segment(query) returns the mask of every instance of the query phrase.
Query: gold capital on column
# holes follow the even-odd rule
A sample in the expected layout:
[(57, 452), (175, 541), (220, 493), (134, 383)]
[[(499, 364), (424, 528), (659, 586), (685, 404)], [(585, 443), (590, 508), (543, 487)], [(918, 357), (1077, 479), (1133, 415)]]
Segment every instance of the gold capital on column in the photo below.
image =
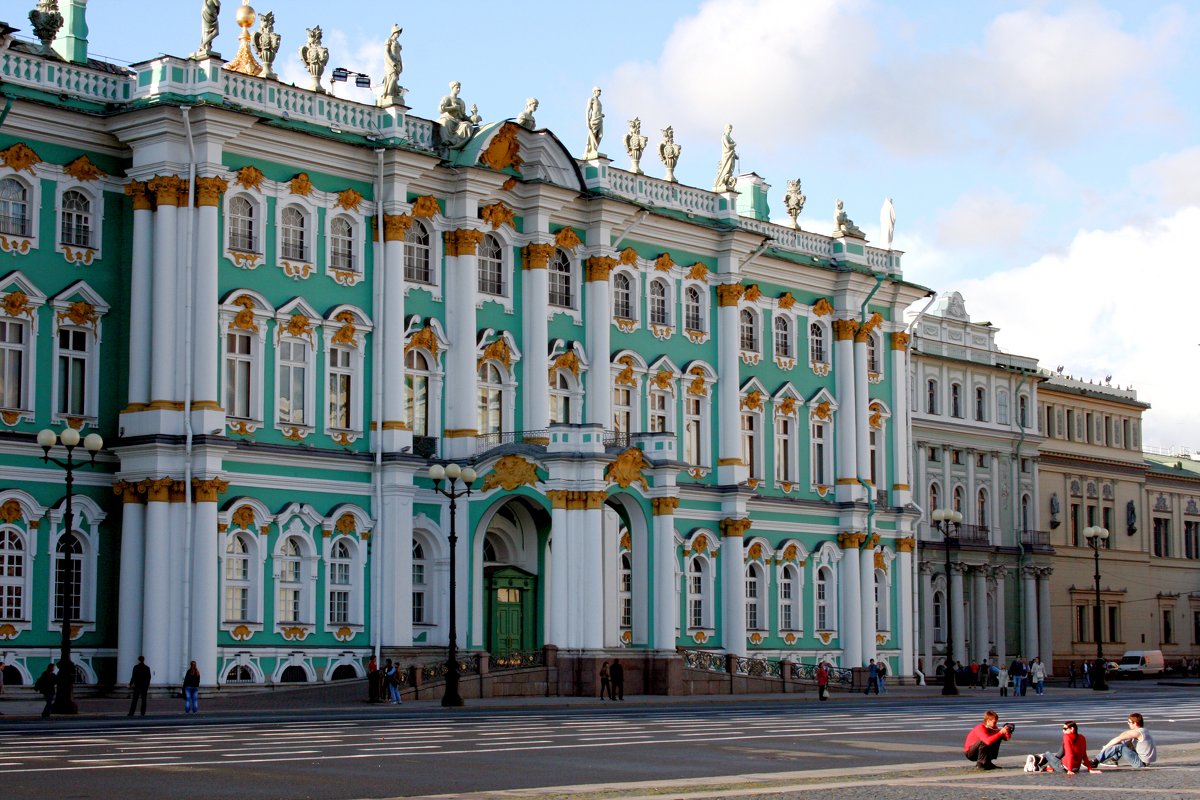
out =
[(156, 204), (160, 207), (167, 206), (179, 206), (182, 199), (186, 198), (187, 182), (178, 176), (170, 175), (163, 175), (152, 178), (147, 184), (148, 190), (154, 195)]
[(169, 493), (175, 482), (173, 478), (167, 477), (156, 479), (150, 479), (140, 482), (147, 496), (148, 502), (168, 502), (170, 498)]
[(899, 552), (913, 552), (915, 547), (916, 541), (914, 537), (905, 537), (907, 538), (902, 538), (896, 541), (896, 547)]
[(608, 281), (611, 272), (617, 264), (617, 260), (613, 258), (604, 256), (594, 256), (589, 258), (585, 261), (586, 273), (586, 279), (588, 282), (597, 281)]
[(741, 300), (745, 292), (745, 288), (739, 284), (725, 284), (716, 287), (719, 307), (726, 307), (737, 306)]
[(832, 322), (835, 340), (841, 341), (844, 340), (852, 340), (856, 335), (858, 328), (857, 323), (851, 319), (835, 320)]
[(882, 321), (882, 316), (876, 312), (865, 322), (859, 327), (855, 334), (855, 342), (866, 342), (874, 328), (878, 326)]
[(152, 210), (151, 200), (147, 192), (148, 188), (146, 182), (136, 181), (132, 181), (124, 186), (124, 190), (126, 195), (131, 198), (134, 210)]
[(403, 241), (405, 238), (413, 220), (412, 216), (408, 214), (390, 215), (384, 214), (384, 241)]
[(674, 514), (679, 505), (679, 497), (661, 497), (652, 499), (653, 516), (670, 516)]
[(219, 494), (228, 490), (229, 482), (221, 479), (205, 479), (193, 478), (192, 481), (194, 502), (216, 502)]
[(462, 229), (451, 231), (445, 231), (444, 236), (447, 256), (476, 256), (477, 248), (484, 236), (484, 232), (474, 229)]
[(169, 502), (174, 503), (181, 503), (185, 501), (186, 497), (185, 489), (187, 484), (182, 480), (174, 479), (169, 489)]
[(742, 519), (726, 518), (720, 521), (720, 530), (723, 537), (744, 537), (746, 533), (752, 526), (752, 521), (749, 519)]
[(891, 348), (894, 350), (903, 350), (907, 348), (909, 343), (910, 338), (909, 334), (902, 332), (898, 332), (891, 334)]
[(145, 500), (146, 489), (145, 482), (131, 482), (122, 480), (117, 482), (113, 486), (113, 490), (114, 494), (121, 498), (124, 504), (143, 504)]
[(526, 246), (523, 250), (523, 263), (525, 269), (547, 269), (549, 260), (554, 252), (554, 245), (546, 243), (533, 243)]
[(546, 496), (551, 502), (552, 508), (559, 509), (567, 509), (568, 492), (564, 490), (551, 490), (546, 492)]
[(197, 206), (207, 206), (214, 207), (219, 205), (221, 194), (227, 190), (228, 184), (226, 180), (220, 177), (203, 177), (196, 180), (197, 188)]

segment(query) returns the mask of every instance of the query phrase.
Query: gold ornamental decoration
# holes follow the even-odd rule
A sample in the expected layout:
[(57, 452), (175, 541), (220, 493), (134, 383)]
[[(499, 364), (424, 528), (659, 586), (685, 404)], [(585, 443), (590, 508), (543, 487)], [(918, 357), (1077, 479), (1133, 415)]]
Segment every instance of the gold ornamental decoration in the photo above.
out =
[(699, 367), (694, 367), (687, 373), (695, 376), (687, 388), (688, 395), (701, 397), (707, 395), (707, 389), (704, 370)]
[(753, 390), (740, 400), (740, 408), (744, 410), (757, 411), (762, 409), (762, 398), (761, 393), (757, 390)]
[(483, 482), (481, 491), (485, 492), (498, 486), (507, 491), (511, 491), (522, 485), (536, 486), (539, 481), (535, 464), (518, 455), (506, 455), (499, 459)]
[(351, 513), (347, 512), (341, 515), (335, 524), (335, 531), (341, 534), (352, 535), (357, 534), (357, 525), (354, 517)]
[(24, 171), (34, 174), (34, 166), (43, 161), (38, 154), (25, 144), (19, 142), (0, 152), (0, 161), (4, 166), (17, 172)]
[(821, 298), (813, 305), (812, 310), (816, 316), (828, 316), (834, 313), (834, 309), (828, 298)]
[(412, 216), (408, 214), (402, 214), (398, 215), (384, 215), (384, 235), (385, 241), (403, 241), (406, 237), (408, 231), (412, 223)]
[(352, 188), (347, 188), (336, 195), (335, 207), (357, 212), (359, 209), (364, 199), (361, 193)]
[(752, 521), (749, 519), (742, 519), (726, 518), (720, 521), (720, 529), (722, 536), (726, 538), (735, 537), (739, 538), (744, 537), (746, 533), (752, 526)]
[(289, 189), (291, 194), (307, 197), (314, 191), (314, 187), (308, 174), (303, 171), (294, 177), (289, 183)]
[(96, 180), (102, 177), (106, 174), (101, 170), (89, 159), (87, 155), (82, 155), (63, 167), (63, 172), (77, 180), (84, 182)]
[(837, 538), (839, 547), (844, 550), (859, 549), (867, 537), (865, 533), (857, 532), (846, 532), (839, 533)]
[(755, 302), (763, 296), (758, 284), (752, 284), (746, 288), (742, 298), (747, 302)]
[(692, 543), (692, 550), (697, 553), (703, 553), (707, 551), (709, 546), (707, 538), (704, 534), (699, 534)]
[(520, 146), (517, 136), (518, 126), (510, 122), (505, 122), (501, 127), (500, 131), (492, 138), (487, 147), (480, 156), (479, 162), (492, 169), (498, 171), (508, 168), (519, 170), (522, 164), (522, 160), (520, 156)]
[(788, 416), (795, 414), (796, 410), (796, 399), (792, 397), (785, 397), (780, 402), (778, 410), (781, 415)]
[(656, 388), (663, 391), (673, 390), (674, 375), (668, 370), (662, 369), (656, 374), (653, 379)]
[(812, 409), (811, 414), (813, 418), (827, 421), (831, 419), (832, 412), (832, 408), (829, 401), (821, 401), (817, 406)]
[(675, 264), (669, 253), (662, 253), (654, 260), (654, 269), (658, 271), (669, 271)]
[(313, 327), (311, 321), (304, 314), (297, 312), (291, 316), (283, 327), (283, 332), (291, 336), (299, 338), (306, 336), (311, 340)]
[(481, 218), (495, 230), (506, 224), (513, 228), (515, 221), (515, 213), (513, 209), (501, 202), (496, 203), (484, 206), (481, 210)]
[(709, 270), (702, 262), (696, 262), (691, 266), (686, 274), (687, 278), (701, 281), (706, 280)]
[(638, 255), (635, 249), (631, 247), (627, 247), (619, 253), (619, 264), (626, 266), (636, 267), (638, 259)]
[(717, 286), (718, 304), (721, 307), (726, 307), (737, 306), (746, 290), (739, 284), (727, 284)]
[(435, 333), (431, 327), (426, 326), (412, 335), (404, 348), (405, 355), (411, 350), (417, 348), (423, 348), (436, 358), (439, 351), (439, 346)]
[(132, 201), (133, 210), (151, 210), (152, 206), (147, 191), (147, 183), (139, 181), (131, 181), (124, 186), (124, 192)]
[(257, 321), (253, 312), (256, 306), (253, 298), (244, 295), (237, 298), (233, 301), (233, 305), (241, 307), (243, 309), (237, 313), (232, 321), (231, 326), (238, 329), (255, 332), (259, 332)]
[(570, 371), (577, 379), (580, 371), (580, 365), (578, 357), (574, 350), (567, 350), (556, 358), (550, 369), (552, 379), (553, 373), (560, 369), (564, 369)]
[(572, 227), (567, 226), (560, 229), (556, 233), (554, 237), (556, 246), (565, 250), (573, 250), (583, 243)]
[(907, 537), (896, 540), (896, 547), (898, 552), (913, 552), (916, 544), (914, 537)]
[(784, 561), (793, 562), (797, 559), (798, 553), (798, 547), (794, 544), (789, 544), (784, 550), (782, 557)]
[(335, 320), (344, 324), (334, 334), (332, 338), (332, 343), (342, 345), (357, 346), (357, 332), (354, 324), (355, 318), (352, 312), (348, 311), (343, 311), (335, 316)]
[(659, 497), (652, 499), (652, 508), (653, 516), (670, 516), (675, 514), (680, 502), (678, 497)]
[(843, 320), (834, 320), (832, 324), (833, 326), (835, 340), (841, 341), (850, 340), (856, 337), (858, 329), (857, 323), (851, 319), (845, 319)]
[(95, 328), (97, 321), (97, 315), (93, 305), (84, 301), (72, 302), (66, 310), (57, 312), (56, 319), (60, 325), (64, 320), (80, 327), (90, 327)]
[(870, 336), (872, 331), (883, 321), (882, 315), (876, 312), (865, 322), (859, 327), (855, 334), (855, 342), (866, 342)]
[(436, 215), (440, 213), (440, 207), (435, 197), (431, 195), (418, 196), (413, 202), (412, 211), (412, 216), (416, 218), (431, 219)]
[(886, 575), (887, 571), (887, 565), (885, 557), (882, 551), (875, 551), (874, 556), (874, 568), (883, 571)]
[(452, 231), (444, 231), (443, 238), (446, 249), (446, 255), (450, 257), (465, 256), (476, 256), (478, 244), (482, 241), (485, 234), (481, 231), (472, 229), (461, 229)]
[(623, 452), (606, 468), (604, 477), (607, 481), (615, 483), (622, 488), (627, 488), (634, 483), (639, 483), (643, 489), (648, 491), (649, 485), (642, 472), (648, 465), (641, 450), (635, 447), (631, 447)]
[(196, 179), (197, 205), (201, 207), (215, 207), (219, 205), (221, 194), (227, 190), (228, 184), (224, 178), (218, 177), (202, 177)]
[(905, 350), (908, 346), (910, 339), (909, 334), (902, 332), (891, 333), (891, 349), (896, 350)]
[(499, 336), (484, 348), (482, 354), (477, 361), (477, 370), (485, 361), (492, 360), (499, 361), (507, 369), (511, 368), (512, 352), (506, 340), (503, 336)]
[(523, 264), (525, 269), (546, 269), (550, 259), (554, 251), (554, 245), (547, 243), (532, 243), (523, 248)]
[(194, 502), (216, 502), (219, 494), (228, 490), (229, 486), (229, 482), (221, 479), (205, 479), (193, 478), (192, 482)]
[(231, 521), (235, 527), (249, 531), (254, 531), (255, 518), (253, 508), (248, 505), (244, 505), (235, 510), (232, 516)]
[(604, 256), (594, 256), (589, 258), (585, 261), (586, 277), (587, 282), (600, 281), (608, 281), (611, 273), (618, 263), (616, 259)]
[(237, 170), (235, 179), (235, 183), (246, 189), (253, 190), (260, 190), (265, 177), (261, 170), (253, 166), (246, 166)]
[(787, 310), (793, 308), (797, 302), (795, 297), (789, 292), (784, 292), (777, 300), (779, 308)]
[(614, 379), (614, 384), (628, 386), (636, 388), (637, 384), (637, 379), (634, 373), (635, 365), (635, 361), (632, 356), (626, 354), (617, 359), (617, 363), (624, 366)]
[(518, 180), (514, 177), (509, 177), (500, 187), (502, 191), (510, 191), (518, 184)]
[(26, 316), (33, 320), (33, 309), (29, 306), (28, 297), (23, 291), (16, 290), (0, 298), (0, 305), (7, 316), (15, 318), (21, 316)]
[(761, 560), (763, 555), (763, 549), (761, 543), (757, 542), (751, 546), (748, 551), (748, 557), (752, 560)]
[(148, 190), (154, 195), (155, 201), (159, 206), (179, 206), (182, 198), (187, 199), (187, 182), (178, 176), (172, 175), (158, 175), (146, 182)]
[(23, 519), (23, 514), (20, 505), (16, 499), (9, 499), (0, 505), (0, 521), (9, 524), (13, 524)]

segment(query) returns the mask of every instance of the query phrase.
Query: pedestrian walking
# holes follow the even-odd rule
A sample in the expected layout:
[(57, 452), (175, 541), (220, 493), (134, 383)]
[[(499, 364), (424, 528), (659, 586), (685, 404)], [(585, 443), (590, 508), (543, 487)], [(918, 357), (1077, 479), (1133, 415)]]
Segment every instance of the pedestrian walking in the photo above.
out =
[(366, 668), (368, 685), (368, 703), (378, 703), (380, 700), (380, 694), (379, 690), (380, 686), (380, 674), (376, 658), (373, 654), (369, 660)]
[(874, 688), (877, 695), (880, 693), (879, 688), (879, 680), (878, 667), (874, 658), (869, 660), (867, 685), (864, 691), (865, 695), (869, 694), (872, 687)]
[(198, 713), (198, 693), (201, 675), (199, 670), (195, 661), (193, 660), (185, 674), (183, 680), (183, 689), (185, 704), (185, 714), (190, 713)]
[(1083, 686), (1085, 688), (1091, 688), (1092, 683), (1091, 678), (1091, 663), (1084, 659), (1081, 666), (1081, 671)]
[(886, 660), (880, 659), (877, 663), (878, 689), (878, 693), (886, 693), (886, 679), (888, 674), (888, 670)]
[(999, 665), (998, 679), (998, 683), (1001, 697), (1007, 697), (1008, 695), (1009, 671), (1007, 666), (1003, 664)]
[(1030, 667), (1030, 680), (1033, 684), (1035, 689), (1036, 695), (1040, 696), (1044, 695), (1044, 688), (1046, 673), (1045, 666), (1041, 661), (1040, 657), (1035, 657)]
[(820, 701), (826, 701), (828, 698), (828, 692), (829, 670), (826, 662), (821, 662), (816, 671), (816, 678), (818, 690), (818, 696)]
[(614, 659), (610, 667), (610, 678), (612, 687), (611, 691), (613, 700), (624, 701), (624, 671), (623, 667), (618, 659)]
[(599, 693), (601, 701), (607, 698), (612, 699), (612, 687), (610, 679), (609, 661), (604, 661), (601, 666), (599, 671), (600, 687)]
[(1023, 660), (1018, 656), (1013, 659), (1009, 671), (1012, 680), (1014, 697), (1023, 695), (1023, 685), (1025, 677), (1025, 670)]
[(137, 664), (133, 666), (129, 686), (132, 690), (131, 702), (127, 716), (133, 717), (140, 697), (141, 705), (140, 715), (144, 717), (146, 713), (148, 692), (152, 676), (150, 668), (146, 665), (144, 656), (139, 656)]
[(1068, 688), (1077, 688), (1077, 669), (1076, 662), (1073, 660), (1069, 662), (1068, 669)]
[(990, 664), (985, 660), (979, 664), (977, 679), (977, 689), (986, 690), (991, 673)]
[(383, 675), (384, 684), (388, 695), (388, 701), (392, 704), (401, 704), (399, 673), (398, 666), (394, 664), (391, 659), (386, 659)]
[(44, 707), (41, 713), (41, 718), (49, 718), (51, 713), (51, 709), (54, 702), (57, 689), (57, 679), (53, 663), (47, 665), (46, 669), (37, 680), (34, 685), (34, 689), (43, 696), (45, 703)]

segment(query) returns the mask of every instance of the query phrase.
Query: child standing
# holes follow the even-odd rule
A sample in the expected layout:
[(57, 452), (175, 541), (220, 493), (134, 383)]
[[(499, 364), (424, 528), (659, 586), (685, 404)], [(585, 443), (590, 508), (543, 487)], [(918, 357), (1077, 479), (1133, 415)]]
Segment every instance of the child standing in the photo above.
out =
[(1002, 664), (999, 666), (998, 679), (1001, 697), (1007, 697), (1008, 693), (1009, 671), (1006, 665)]

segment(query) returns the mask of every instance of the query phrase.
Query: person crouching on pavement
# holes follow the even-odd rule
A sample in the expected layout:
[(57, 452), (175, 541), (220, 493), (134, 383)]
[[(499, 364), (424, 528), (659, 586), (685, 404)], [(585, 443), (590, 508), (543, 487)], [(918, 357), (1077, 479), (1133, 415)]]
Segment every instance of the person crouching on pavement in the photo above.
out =
[(1073, 721), (1065, 721), (1062, 726), (1063, 735), (1061, 748), (1057, 754), (1049, 752), (1044, 753), (1039, 756), (1029, 755), (1025, 771), (1033, 772), (1038, 771), (1053, 772), (1064, 769), (1067, 774), (1076, 774), (1082, 766), (1090, 772), (1094, 770), (1087, 756), (1086, 738), (1078, 732), (1078, 725)]
[(971, 729), (966, 738), (963, 747), (964, 757), (975, 762), (977, 769), (988, 770), (1001, 768), (993, 762), (998, 756), (1001, 742), (1011, 739), (1015, 727), (1011, 722), (999, 727), (997, 713), (993, 710), (986, 710), (982, 723)]

